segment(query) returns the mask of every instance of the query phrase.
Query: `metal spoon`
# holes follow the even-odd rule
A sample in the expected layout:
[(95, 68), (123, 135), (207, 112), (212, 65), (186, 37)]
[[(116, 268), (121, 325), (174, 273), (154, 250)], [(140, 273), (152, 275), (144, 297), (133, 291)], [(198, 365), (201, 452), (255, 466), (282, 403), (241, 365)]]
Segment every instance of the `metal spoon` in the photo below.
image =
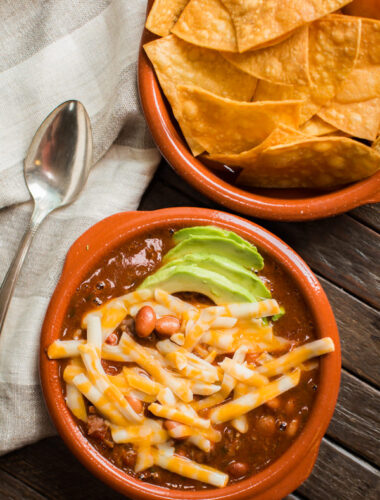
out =
[(60, 105), (46, 118), (37, 131), (30, 145), (24, 164), (24, 175), (27, 186), (34, 201), (34, 207), (28, 227), (20, 244), (16, 255), (3, 281), (0, 291), (0, 333), (1, 333), (11, 298), (23, 263), (34, 235), (42, 222), (52, 211), (72, 203), (78, 196), (86, 181), (91, 164), (92, 154), (92, 135), (89, 117), (83, 105), (79, 101), (71, 100)]

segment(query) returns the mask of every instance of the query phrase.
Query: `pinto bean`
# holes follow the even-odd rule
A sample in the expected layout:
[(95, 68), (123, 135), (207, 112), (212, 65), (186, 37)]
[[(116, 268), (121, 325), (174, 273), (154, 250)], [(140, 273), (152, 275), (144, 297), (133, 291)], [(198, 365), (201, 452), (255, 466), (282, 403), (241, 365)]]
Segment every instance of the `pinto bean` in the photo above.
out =
[(132, 408), (136, 413), (141, 413), (143, 409), (143, 405), (141, 401), (137, 398), (134, 396), (130, 394), (129, 394), (125, 396), (125, 397)]
[(140, 337), (144, 338), (149, 336), (153, 331), (155, 327), (156, 323), (156, 316), (155, 312), (151, 306), (145, 306), (140, 309), (136, 315), (135, 320), (135, 326), (136, 334)]
[(250, 364), (255, 364), (258, 357), (259, 357), (260, 353), (250, 352), (251, 353), (247, 353), (246, 358), (247, 363)]
[(289, 398), (286, 403), (285, 406), (285, 413), (290, 416), (294, 414), (296, 410), (296, 400), (295, 402), (294, 398)]
[(160, 336), (165, 337), (169, 337), (174, 334), (178, 332), (180, 328), (180, 321), (174, 316), (167, 315), (163, 316), (156, 321), (156, 325), (155, 327), (156, 331)]
[(106, 343), (110, 345), (116, 345), (118, 341), (118, 336), (114, 333), (112, 333), (106, 338), (105, 343)]
[(249, 469), (248, 464), (244, 462), (233, 462), (228, 465), (227, 470), (227, 471), (232, 477), (236, 478), (241, 477), (247, 474)]
[(265, 435), (273, 435), (276, 429), (276, 422), (274, 417), (270, 415), (265, 415), (260, 417), (256, 424), (259, 431)]
[(286, 431), (287, 436), (290, 437), (294, 437), (296, 434), (298, 430), (299, 424), (299, 420), (297, 419), (293, 419), (288, 425)]
[(281, 404), (281, 403), (280, 399), (276, 398), (273, 398), (273, 399), (266, 402), (266, 405), (273, 410), (278, 410)]

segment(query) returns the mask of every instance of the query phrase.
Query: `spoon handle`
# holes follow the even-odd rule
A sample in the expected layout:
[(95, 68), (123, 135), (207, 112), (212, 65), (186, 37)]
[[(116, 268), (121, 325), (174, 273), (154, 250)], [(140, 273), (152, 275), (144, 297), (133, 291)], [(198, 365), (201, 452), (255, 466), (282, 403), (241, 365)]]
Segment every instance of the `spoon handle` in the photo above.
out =
[(39, 226), (49, 212), (39, 210), (37, 206), (35, 205), (28, 227), (20, 243), (16, 254), (4, 279), (0, 289), (0, 334), (1, 334), (8, 309), (20, 271), (31, 244), (33, 237)]

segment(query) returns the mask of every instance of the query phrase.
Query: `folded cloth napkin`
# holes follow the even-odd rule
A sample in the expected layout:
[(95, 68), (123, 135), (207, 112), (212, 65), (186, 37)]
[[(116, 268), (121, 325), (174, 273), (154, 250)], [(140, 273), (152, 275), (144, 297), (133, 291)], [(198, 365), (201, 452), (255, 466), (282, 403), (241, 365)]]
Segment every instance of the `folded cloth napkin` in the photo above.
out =
[(57, 105), (69, 99), (78, 99), (84, 104), (90, 116), (93, 129), (95, 162), (84, 190), (75, 203), (50, 215), (36, 235), (20, 276), (0, 339), (0, 454), (53, 434), (54, 429), (48, 418), (40, 390), (38, 371), (38, 349), (41, 326), (49, 300), (61, 271), (65, 255), (75, 239), (97, 221), (116, 212), (135, 209), (159, 161), (159, 155), (152, 143), (139, 107), (136, 82), (136, 72), (139, 42), (145, 16), (146, 0), (3, 0), (0, 4), (0, 215), (0, 282), (7, 271), (29, 219), (32, 207), (22, 174), (23, 159), (32, 138), (41, 122)]

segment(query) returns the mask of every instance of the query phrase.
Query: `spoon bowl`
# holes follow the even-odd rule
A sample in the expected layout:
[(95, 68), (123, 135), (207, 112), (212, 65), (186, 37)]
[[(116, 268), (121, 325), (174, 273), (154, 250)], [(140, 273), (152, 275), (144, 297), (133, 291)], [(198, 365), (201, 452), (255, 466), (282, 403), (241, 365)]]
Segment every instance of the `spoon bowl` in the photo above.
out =
[(92, 163), (92, 135), (89, 117), (83, 105), (79, 101), (71, 100), (62, 104), (53, 110), (40, 126), (35, 135), (29, 148), (24, 164), (24, 175), (27, 186), (34, 202), (34, 206), (30, 221), (23, 238), (20, 243), (17, 253), (5, 277), (0, 289), (0, 334), (3, 327), (6, 315), (18, 276), (34, 235), (41, 223), (49, 213), (58, 208), (68, 205), (75, 200), (85, 184)]
[(24, 175), (27, 186), (36, 204), (40, 204), (47, 208), (54, 209), (68, 204), (75, 200), (82, 188), (87, 178), (91, 163), (92, 136), (89, 118), (84, 106), (79, 101), (67, 101), (59, 106), (46, 118), (37, 131), (28, 150), (24, 165)]

